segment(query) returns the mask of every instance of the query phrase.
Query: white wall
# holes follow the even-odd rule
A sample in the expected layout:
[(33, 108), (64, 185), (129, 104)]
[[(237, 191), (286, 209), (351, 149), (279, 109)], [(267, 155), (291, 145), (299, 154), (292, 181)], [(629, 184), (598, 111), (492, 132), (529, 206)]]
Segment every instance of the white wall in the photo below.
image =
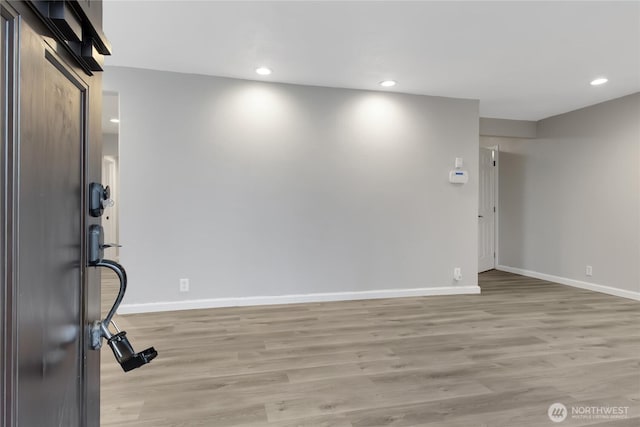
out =
[(110, 156), (116, 158), (119, 156), (118, 135), (111, 133), (102, 133), (103, 140), (102, 149), (102, 156)]
[[(635, 94), (540, 121), (537, 127), (537, 139), (524, 140), (508, 139), (484, 141), (500, 144), (499, 229), (499, 263), (515, 271), (524, 270), (530, 273), (540, 273), (552, 279), (569, 279), (568, 283), (625, 296), (640, 297), (640, 94)], [(593, 277), (587, 277), (585, 273), (586, 265), (593, 266)]]
[[(144, 303), (217, 299), (203, 304), (159, 304), (150, 309), (234, 304), (244, 297), (330, 293), (328, 299), (354, 296), (333, 293), (409, 289), (429, 295), (431, 288), (456, 287), (451, 292), (477, 291), (477, 223), (478, 101), (266, 83), (108, 66), (105, 75), (105, 89), (120, 93), (121, 243), (121, 261), (129, 271), (130, 285), (124, 311), (146, 310)], [(460, 187), (446, 181), (455, 157), (464, 157), (471, 183)], [(179, 293), (179, 278), (191, 279), (191, 292)], [(452, 279), (454, 267), (461, 267), (465, 278), (459, 283)]]

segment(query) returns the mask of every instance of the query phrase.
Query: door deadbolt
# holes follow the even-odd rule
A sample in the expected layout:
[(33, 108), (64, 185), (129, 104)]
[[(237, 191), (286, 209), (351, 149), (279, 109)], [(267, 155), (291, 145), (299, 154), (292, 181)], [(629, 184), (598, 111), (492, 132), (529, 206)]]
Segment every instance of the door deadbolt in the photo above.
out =
[(95, 217), (99, 217), (103, 214), (105, 207), (110, 207), (114, 205), (114, 202), (111, 198), (111, 194), (109, 186), (103, 187), (103, 185), (99, 183), (91, 183), (89, 189), (89, 196), (90, 206), (89, 210), (91, 216)]

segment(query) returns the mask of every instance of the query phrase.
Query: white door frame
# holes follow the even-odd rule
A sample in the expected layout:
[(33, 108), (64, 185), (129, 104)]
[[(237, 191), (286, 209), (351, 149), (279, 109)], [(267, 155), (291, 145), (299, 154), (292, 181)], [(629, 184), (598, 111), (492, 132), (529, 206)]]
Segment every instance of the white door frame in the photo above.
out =
[(488, 148), (493, 149), (495, 165), (494, 182), (494, 201), (495, 205), (494, 226), (494, 247), (495, 251), (494, 266), (494, 270), (499, 264), (499, 217), (500, 213), (499, 204), (499, 170), (500, 166), (499, 157), (500, 150), (499, 149), (499, 144)]

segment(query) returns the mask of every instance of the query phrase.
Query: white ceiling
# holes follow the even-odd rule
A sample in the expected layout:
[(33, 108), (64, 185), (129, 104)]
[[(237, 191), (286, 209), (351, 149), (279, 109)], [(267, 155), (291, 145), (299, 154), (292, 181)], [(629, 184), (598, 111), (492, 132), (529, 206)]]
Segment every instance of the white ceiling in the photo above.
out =
[[(378, 81), (395, 78), (399, 84), (391, 90), (408, 93), (479, 99), (481, 117), (536, 120), (624, 95), (640, 91), (640, 1), (616, 2), (486, 2), (314, 1), (257, 2), (183, 1), (125, 1), (107, 0), (104, 6), (105, 31), (113, 46), (113, 56), (107, 59), (107, 64), (191, 73), (322, 86), (380, 90)], [(260, 77), (254, 71), (260, 64), (273, 68), (272, 76)], [(598, 88), (588, 83), (597, 76), (607, 76), (610, 82)]]

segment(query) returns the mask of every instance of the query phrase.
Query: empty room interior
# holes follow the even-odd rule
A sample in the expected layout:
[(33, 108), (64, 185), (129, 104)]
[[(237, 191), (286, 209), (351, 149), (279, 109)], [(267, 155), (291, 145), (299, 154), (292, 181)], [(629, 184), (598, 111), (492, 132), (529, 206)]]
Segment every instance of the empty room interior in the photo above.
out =
[[(640, 426), (640, 2), (461, 2), (339, 1), (237, 2), (106, 1), (104, 5), (104, 31), (114, 50), (105, 59), (102, 90), (103, 182), (111, 191), (101, 218), (105, 242), (123, 245), (105, 249), (105, 256), (125, 267), (129, 284), (113, 319), (137, 348), (158, 352), (127, 373), (105, 344), (101, 352), (100, 421), (103, 427), (236, 426), (241, 427), (506, 426)], [(109, 312), (119, 291), (119, 276), (102, 269), (102, 314)]]

